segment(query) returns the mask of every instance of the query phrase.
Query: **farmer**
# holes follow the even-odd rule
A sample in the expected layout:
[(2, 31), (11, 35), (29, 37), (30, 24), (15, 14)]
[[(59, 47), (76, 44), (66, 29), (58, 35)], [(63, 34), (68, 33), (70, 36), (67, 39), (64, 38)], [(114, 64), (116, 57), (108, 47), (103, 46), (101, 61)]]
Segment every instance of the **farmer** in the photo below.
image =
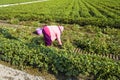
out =
[(52, 42), (55, 40), (57, 40), (59, 44), (60, 48), (62, 45), (61, 38), (60, 38), (62, 31), (63, 33), (64, 27), (62, 26), (50, 26), (44, 25), (42, 31), (44, 37), (45, 45), (47, 46), (51, 46)]

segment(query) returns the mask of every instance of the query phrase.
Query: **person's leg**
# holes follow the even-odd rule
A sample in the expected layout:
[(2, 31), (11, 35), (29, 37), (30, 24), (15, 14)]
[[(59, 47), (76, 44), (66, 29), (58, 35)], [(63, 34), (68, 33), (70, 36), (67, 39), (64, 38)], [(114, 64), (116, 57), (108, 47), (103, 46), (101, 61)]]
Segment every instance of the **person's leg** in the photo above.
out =
[(44, 28), (42, 32), (43, 32), (44, 39), (46, 47), (47, 46), (51, 46), (52, 42), (50, 37), (50, 33), (48, 28), (46, 28), (48, 27)]

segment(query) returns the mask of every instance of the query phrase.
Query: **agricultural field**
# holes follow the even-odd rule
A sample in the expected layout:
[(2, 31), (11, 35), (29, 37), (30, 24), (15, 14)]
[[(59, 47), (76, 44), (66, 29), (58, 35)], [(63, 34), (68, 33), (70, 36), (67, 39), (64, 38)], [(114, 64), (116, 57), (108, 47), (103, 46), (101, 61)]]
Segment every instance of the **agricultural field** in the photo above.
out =
[[(68, 80), (73, 77), (73, 80), (77, 80), (81, 79), (86, 80), (88, 79), (93, 80), (116, 80), (120, 79), (120, 59), (117, 60), (108, 58), (109, 57), (99, 55), (106, 55), (110, 54), (119, 56), (118, 58), (120, 58), (120, 5), (120, 1), (118, 0), (63, 0), (47, 0), (49, 1), (35, 3), (31, 4), (13, 6), (5, 7), (1, 7), (0, 10), (0, 22), (5, 21), (4, 25), (0, 23), (0, 60), (3, 61), (7, 62), (13, 65), (18, 66), (19, 69), (25, 69), (27, 65), (28, 66), (39, 69), (40, 71), (45, 70), (49, 73), (55, 74), (56, 78), (60, 75), (64, 75), (64, 79), (61, 80)], [(58, 44), (57, 46), (57, 41), (54, 42), (52, 46), (48, 47), (44, 46), (44, 44), (43, 35), (39, 35), (39, 36), (33, 33), (38, 27), (42, 27), (43, 24), (52, 25), (63, 25), (65, 29), (61, 37), (63, 44), (62, 49), (59, 49)], [(82, 51), (78, 52), (74, 52), (74, 48), (78, 48)]]
[(36, 1), (38, 0), (0, 0), (0, 5), (7, 4), (11, 4), (24, 2)]
[[(98, 55), (94, 54), (90, 55), (89, 54), (85, 54), (84, 51), (100, 54), (107, 54), (112, 53), (118, 55), (119, 55), (120, 51), (119, 49), (120, 30), (108, 28), (103, 29), (93, 26), (84, 26), (65, 24), (61, 24), (65, 26), (65, 30), (62, 36), (63, 45), (63, 49), (59, 49), (57, 46), (57, 42), (53, 42), (55, 43), (50, 47), (48, 47), (44, 46), (43, 38), (42, 34), (41, 36), (36, 35), (32, 33), (38, 27), (21, 26), (17, 27), (5, 26), (0, 26), (0, 60), (7, 62), (8, 62), (13, 65), (19, 66), (19, 69), (25, 69), (26, 66), (31, 66), (40, 70), (46, 70), (51, 72), (56, 75), (58, 75), (62, 74), (68, 77), (74, 76), (75, 78), (76, 76), (80, 79), (116, 79), (114, 80), (119, 79), (120, 71), (120, 61), (115, 60), (107, 58), (108, 57), (102, 57)], [(79, 53), (75, 53), (74, 54), (73, 49), (77, 47), (82, 49), (83, 51)], [(28, 23), (33, 26), (35, 25), (35, 22), (31, 23)]]
[[(45, 2), (36, 3), (28, 5), (23, 5), (8, 7), (4, 8), (0, 8), (0, 19), (8, 20), (9, 19), (13, 19), (15, 18), (21, 21), (36, 20), (34, 21), (45, 22), (50, 22), (48, 21), (63, 23), (75, 24), (84, 25), (94, 25), (103, 27), (107, 26), (116, 27), (118, 28), (120, 24), (120, 1), (118, 0), (113, 1), (109, 0), (96, 0), (98, 1), (94, 0), (49, 0)], [(109, 7), (110, 6), (112, 7)]]

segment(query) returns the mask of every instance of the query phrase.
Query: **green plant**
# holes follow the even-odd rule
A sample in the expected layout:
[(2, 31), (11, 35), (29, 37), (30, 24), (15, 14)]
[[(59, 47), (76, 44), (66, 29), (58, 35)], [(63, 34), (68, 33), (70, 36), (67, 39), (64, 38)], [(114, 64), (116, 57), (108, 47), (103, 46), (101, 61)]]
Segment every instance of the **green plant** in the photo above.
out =
[(12, 18), (9, 22), (12, 24), (18, 24), (19, 23), (19, 19), (15, 18)]

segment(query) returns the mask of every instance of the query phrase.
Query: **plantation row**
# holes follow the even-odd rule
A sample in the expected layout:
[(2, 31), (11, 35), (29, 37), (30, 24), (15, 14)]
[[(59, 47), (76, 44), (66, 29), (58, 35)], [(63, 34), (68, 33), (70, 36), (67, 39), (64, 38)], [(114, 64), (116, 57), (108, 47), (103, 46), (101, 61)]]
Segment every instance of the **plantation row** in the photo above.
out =
[(7, 4), (11, 4), (24, 2), (33, 1), (37, 1), (35, 0), (0, 0), (0, 5)]
[(69, 24), (75, 23), (81, 25), (94, 25), (103, 27), (108, 26), (115, 27), (119, 28), (120, 24), (120, 16), (119, 5), (120, 1), (118, 0), (114, 1), (113, 0), (110, 8), (110, 4), (109, 6), (111, 0), (105, 0), (101, 1), (97, 0), (50, 0), (46, 2), (42, 2), (28, 5), (23, 5), (15, 6), (4, 8), (0, 8), (0, 19), (6, 19), (4, 20), (12, 19), (16, 18), (17, 19), (20, 21), (26, 21), (33, 20), (41, 22), (54, 22), (67, 23), (71, 23)]
[[(119, 57), (120, 53), (120, 30), (118, 29), (116, 29), (112, 28), (114, 29), (109, 28), (101, 29), (95, 26), (94, 27), (90, 26), (85, 26), (84, 25), (85, 29), (80, 27), (79, 25), (75, 25), (71, 26), (70, 25), (66, 26), (65, 24), (65, 30), (63, 34), (62, 35), (62, 40), (64, 44), (63, 46), (66, 50), (70, 50), (68, 49), (70, 48), (79, 48), (89, 53), (89, 52), (91, 53), (106, 55), (112, 54), (114, 55), (118, 55)], [(7, 31), (3, 29), (0, 29), (2, 31), (1, 34), (4, 38), (5, 37), (9, 39), (9, 38), (12, 39), (10, 38), (16, 39), (25, 43), (28, 42), (30, 43), (35, 42), (37, 44), (42, 44), (44, 45), (43, 37), (36, 36), (32, 35), (32, 32), (34, 32), (36, 28), (36, 27), (23, 27), (19, 29), (14, 28), (16, 29), (9, 29), (10, 33)], [(34, 26), (38, 26), (38, 27), (42, 25), (38, 25), (38, 23), (36, 22), (31, 22), (30, 24), (30, 21), (28, 25), (28, 23), (25, 25)], [(55, 41), (55, 44), (53, 45), (57, 46)], [(11, 21), (12, 23), (15, 21)], [(74, 49), (70, 49), (72, 50)], [(70, 36), (72, 37), (69, 37)]]
[(120, 55), (107, 54), (101, 54), (97, 55), (99, 54), (85, 52), (86, 51), (82, 52), (83, 51), (79, 48), (74, 48), (73, 50), (74, 54), (77, 53), (75, 54), (80, 53), (91, 55), (95, 55), (108, 58), (118, 61), (120, 60)]
[[(77, 38), (75, 37), (77, 36), (83, 38), (83, 37), (87, 36), (87, 35), (77, 32), (78, 33), (74, 32), (79, 30), (75, 24), (74, 26), (67, 28), (69, 27), (65, 27), (66, 29), (65, 33), (64, 31), (65, 38), (63, 38), (64, 44), (64, 49), (58, 49), (52, 46), (53, 47), (48, 47), (44, 46), (43, 38), (44, 37), (40, 36), (39, 37), (31, 33), (36, 29), (34, 27), (30, 27), (24, 26), (16, 28), (17, 27), (10, 27), (0, 26), (0, 60), (2, 60), (10, 63), (13, 65), (15, 65), (22, 69), (23, 69), (27, 66), (31, 66), (40, 70), (46, 70), (58, 75), (61, 73), (67, 76), (75, 76), (84, 77), (83, 79), (87, 78), (85, 77), (90, 77), (90, 79), (101, 80), (101, 79), (110, 80), (108, 79), (116, 80), (120, 79), (120, 63), (119, 61), (115, 61), (111, 59), (97, 56), (97, 55), (78, 54), (76, 54), (72, 52), (73, 48), (73, 46), (71, 46), (71, 42), (68, 41), (70, 40), (72, 41)], [(109, 28), (103, 31), (108, 33), (105, 34), (113, 34), (112, 36), (116, 35), (116, 33), (118, 33), (116, 29), (112, 32), (110, 31), (111, 29)], [(81, 30), (81, 32), (87, 30), (87, 31), (91, 29), (94, 33), (94, 31), (99, 32), (100, 29), (94, 29), (89, 27), (83, 30), (82, 30), (83, 28), (79, 29)], [(78, 38), (82, 43), (83, 40), (83, 42), (87, 41), (85, 39), (81, 40), (83, 39)], [(73, 31), (71, 35), (71, 37), (67, 36), (67, 35), (71, 33), (71, 31)], [(116, 38), (111, 38), (111, 40), (117, 38), (115, 37)], [(68, 37), (66, 42), (66, 37)], [(82, 49), (85, 49), (85, 46), (83, 46), (84, 48)], [(78, 35), (78, 34), (82, 34), (79, 36)], [(102, 38), (100, 39), (104, 39), (106, 38)], [(71, 30), (67, 30), (70, 29), (71, 27)]]

